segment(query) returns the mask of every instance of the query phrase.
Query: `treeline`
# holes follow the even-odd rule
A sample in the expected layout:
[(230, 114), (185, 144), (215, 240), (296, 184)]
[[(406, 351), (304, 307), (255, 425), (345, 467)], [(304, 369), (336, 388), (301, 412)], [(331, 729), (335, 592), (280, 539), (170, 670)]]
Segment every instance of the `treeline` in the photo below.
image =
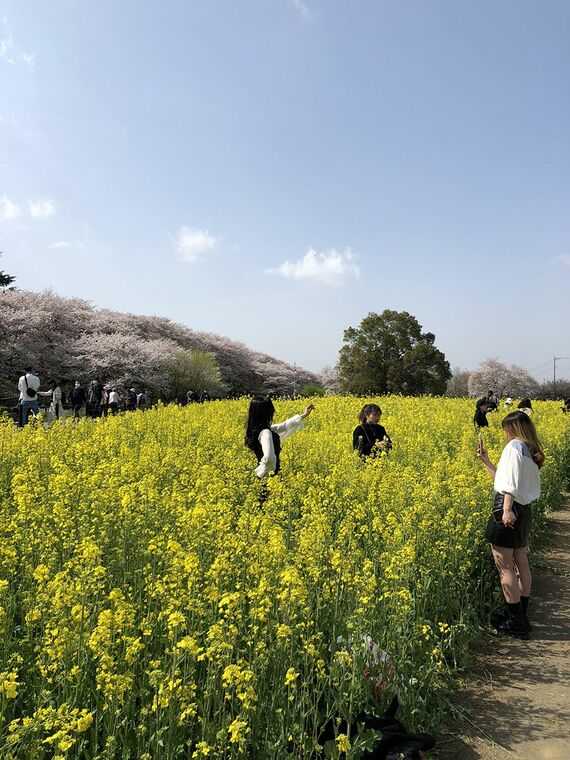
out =
[(84, 382), (97, 378), (103, 382), (122, 387), (144, 387), (153, 397), (171, 400), (190, 390), (206, 390), (211, 396), (234, 396), (252, 393), (295, 394), (306, 385), (317, 382), (316, 375), (265, 354), (253, 351), (242, 344), (211, 333), (198, 332), (163, 317), (137, 315), (96, 308), (86, 301), (75, 298), (63, 298), (51, 292), (37, 293), (21, 290), (2, 290), (0, 294), (0, 396), (9, 397), (15, 395), (15, 386), (24, 366), (33, 364), (45, 386), (52, 379), (66, 384), (77, 378)]
[(525, 397), (540, 400), (570, 399), (570, 381), (565, 379), (539, 382), (527, 371), (518, 365), (512, 364), (508, 365), (495, 358), (488, 358), (474, 370), (463, 370), (458, 367), (454, 368), (452, 375), (447, 385), (446, 395), (450, 397), (477, 397), (485, 395), (488, 390), (492, 389), (500, 397), (520, 398)]

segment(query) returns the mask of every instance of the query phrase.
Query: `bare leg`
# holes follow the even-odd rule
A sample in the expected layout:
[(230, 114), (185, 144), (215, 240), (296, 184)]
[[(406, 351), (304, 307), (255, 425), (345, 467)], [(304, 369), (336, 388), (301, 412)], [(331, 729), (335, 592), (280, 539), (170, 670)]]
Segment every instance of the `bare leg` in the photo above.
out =
[(523, 548), (513, 550), (514, 560), (518, 574), (518, 579), (520, 594), (522, 596), (529, 597), (531, 593), (532, 577), (528, 560), (527, 547)]
[(513, 559), (513, 555), (515, 550), (503, 547), (492, 545), (492, 551), (496, 567), (499, 573), (502, 588), (505, 600), (509, 604), (515, 604), (519, 602), (521, 593), (519, 587), (519, 581), (516, 573)]

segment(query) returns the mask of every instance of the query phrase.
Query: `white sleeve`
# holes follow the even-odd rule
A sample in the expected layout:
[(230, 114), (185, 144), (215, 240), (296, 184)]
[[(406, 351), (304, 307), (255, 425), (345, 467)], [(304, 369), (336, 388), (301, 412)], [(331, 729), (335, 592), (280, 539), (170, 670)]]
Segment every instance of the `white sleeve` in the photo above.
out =
[(495, 490), (504, 493), (512, 494), (516, 500), (518, 495), (520, 486), (523, 462), (523, 455), (514, 445), (508, 445), (501, 456), (495, 479)]
[(298, 431), (304, 428), (303, 420), (300, 414), (297, 414), (281, 423), (278, 423), (271, 426), (271, 430), (279, 435), (282, 442)]
[(263, 478), (268, 476), (271, 471), (275, 469), (277, 462), (274, 448), (272, 435), (270, 430), (266, 428), (259, 435), (259, 441), (262, 447), (263, 455), (258, 466), (254, 471), (258, 478)]

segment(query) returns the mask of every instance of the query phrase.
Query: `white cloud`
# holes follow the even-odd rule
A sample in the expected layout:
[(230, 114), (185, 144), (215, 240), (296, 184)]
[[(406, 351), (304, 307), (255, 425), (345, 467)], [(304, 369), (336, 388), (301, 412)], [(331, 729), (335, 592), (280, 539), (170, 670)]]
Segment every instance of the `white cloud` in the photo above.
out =
[(15, 46), (12, 38), (13, 37), (10, 36), (0, 39), (0, 59), (6, 62), (7, 64), (12, 65), (15, 63)]
[(570, 254), (562, 254), (558, 256), (557, 255), (556, 260), (567, 266), (570, 266)]
[(31, 69), (33, 70), (35, 66), (35, 54), (22, 51), (21, 56), (22, 61)]
[(310, 280), (332, 286), (338, 286), (350, 279), (359, 279), (360, 271), (356, 263), (358, 257), (347, 247), (342, 253), (333, 248), (325, 253), (319, 253), (313, 249), (309, 249), (305, 256), (295, 262), (286, 261), (277, 268), (265, 270), (265, 274), (276, 274), (289, 278)]
[(62, 249), (71, 247), (71, 242), (66, 240), (60, 240), (62, 241), (57, 241), (53, 243), (48, 246), (49, 249)]
[(309, 7), (301, 0), (291, 0), (292, 4), (298, 12), (304, 19), (308, 21), (313, 18), (313, 14)]
[(14, 65), (18, 63), (23, 63), (33, 70), (35, 63), (35, 55), (32, 53), (27, 53), (16, 45), (9, 29), (8, 19), (4, 16), (0, 21), (0, 31), (3, 35), (0, 39), (0, 61), (4, 61), (7, 65)]
[(0, 198), (0, 219), (7, 221), (20, 217), (22, 212), (21, 212), (20, 208), (5, 195)]
[(212, 235), (207, 231), (195, 228), (181, 227), (178, 232), (176, 237), (175, 244), (177, 249), (181, 255), (181, 259), (188, 262), (194, 262), (202, 255), (216, 248), (220, 239)]
[(41, 218), (43, 219), (48, 218), (56, 214), (56, 207), (54, 202), (49, 199), (41, 199), (37, 200), (30, 200), (28, 204), (30, 213), (34, 218)]

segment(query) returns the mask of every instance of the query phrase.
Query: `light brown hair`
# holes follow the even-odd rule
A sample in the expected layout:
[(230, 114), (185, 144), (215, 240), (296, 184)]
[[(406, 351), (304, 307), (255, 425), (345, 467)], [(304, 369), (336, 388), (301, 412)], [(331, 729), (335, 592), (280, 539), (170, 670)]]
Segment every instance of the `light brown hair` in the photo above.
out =
[(527, 414), (519, 410), (509, 414), (503, 419), (501, 424), (504, 431), (510, 439), (515, 438), (525, 443), (528, 447), (536, 464), (541, 468), (544, 463), (545, 456), (538, 438), (534, 424)]

